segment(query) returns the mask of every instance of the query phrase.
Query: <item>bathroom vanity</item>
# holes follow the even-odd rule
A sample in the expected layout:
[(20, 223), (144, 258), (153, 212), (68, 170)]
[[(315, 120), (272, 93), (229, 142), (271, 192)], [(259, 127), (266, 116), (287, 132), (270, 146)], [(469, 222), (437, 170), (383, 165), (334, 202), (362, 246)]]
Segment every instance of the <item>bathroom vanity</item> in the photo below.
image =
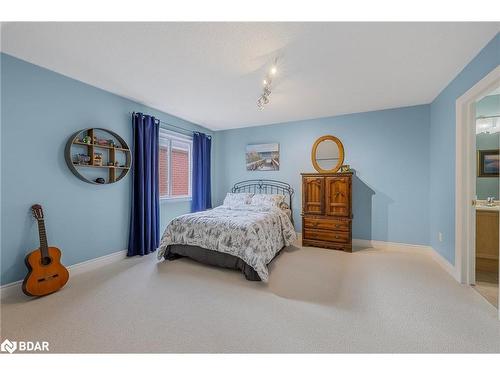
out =
[(491, 273), (498, 273), (499, 251), (499, 208), (498, 201), (493, 205), (489, 205), (483, 201), (478, 201), (476, 205), (476, 270), (479, 271)]

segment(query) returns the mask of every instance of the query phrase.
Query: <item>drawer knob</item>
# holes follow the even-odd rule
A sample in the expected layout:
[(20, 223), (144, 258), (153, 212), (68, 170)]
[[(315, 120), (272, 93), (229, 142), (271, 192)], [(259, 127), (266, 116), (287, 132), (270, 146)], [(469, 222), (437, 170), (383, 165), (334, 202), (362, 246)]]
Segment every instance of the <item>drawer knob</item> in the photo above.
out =
[(340, 226), (341, 225), (337, 224), (336, 223), (335, 228), (339, 228)]
[(340, 236), (336, 235), (335, 237), (336, 239), (340, 239)]

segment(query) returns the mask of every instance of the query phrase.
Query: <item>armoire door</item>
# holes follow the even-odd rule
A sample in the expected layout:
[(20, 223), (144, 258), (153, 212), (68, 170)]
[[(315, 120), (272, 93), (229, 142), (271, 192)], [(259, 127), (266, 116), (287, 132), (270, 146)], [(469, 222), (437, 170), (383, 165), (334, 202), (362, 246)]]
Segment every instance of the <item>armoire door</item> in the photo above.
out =
[(303, 214), (312, 214), (323, 215), (323, 205), (324, 183), (324, 177), (303, 177)]
[(326, 193), (325, 202), (325, 214), (333, 216), (344, 216), (349, 217), (351, 213), (350, 212), (350, 179), (347, 177), (325, 177), (325, 184)]

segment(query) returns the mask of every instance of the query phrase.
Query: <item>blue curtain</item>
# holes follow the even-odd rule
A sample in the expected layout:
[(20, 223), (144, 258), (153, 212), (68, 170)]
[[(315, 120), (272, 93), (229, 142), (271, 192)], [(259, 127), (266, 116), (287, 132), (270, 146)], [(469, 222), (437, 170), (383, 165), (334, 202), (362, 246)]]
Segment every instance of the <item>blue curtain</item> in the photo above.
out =
[(192, 174), (192, 201), (191, 208), (192, 212), (202, 211), (211, 208), (211, 137), (205, 134), (195, 132), (193, 135), (193, 165)]
[(128, 250), (127, 256), (141, 255), (145, 255), (156, 250), (159, 245), (160, 230), (159, 219), (159, 180), (158, 159), (159, 137), (159, 121), (152, 116), (135, 113), (132, 116), (132, 121), (134, 140), (133, 144), (132, 177), (132, 198), (130, 228)]

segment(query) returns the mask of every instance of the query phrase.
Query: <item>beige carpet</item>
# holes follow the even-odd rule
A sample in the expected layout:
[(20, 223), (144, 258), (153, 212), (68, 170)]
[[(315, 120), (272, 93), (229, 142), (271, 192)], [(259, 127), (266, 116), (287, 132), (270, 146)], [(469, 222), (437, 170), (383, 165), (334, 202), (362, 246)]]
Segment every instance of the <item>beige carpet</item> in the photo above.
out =
[(313, 248), (290, 247), (273, 262), (269, 284), (246, 281), (240, 273), (202, 265), (186, 259), (157, 263), (155, 255), (124, 260), (72, 278), (64, 290), (45, 298), (30, 300), (25, 297), (11, 297), (3, 301), (1, 321), (2, 337), (17, 340), (47, 340), (52, 352), (500, 352), (500, 323), (495, 309), (471, 288), (459, 285), (425, 254), (416, 250), (386, 251), (367, 249), (352, 254)]
[(498, 273), (493, 273), (476, 270), (476, 283), (474, 287), (486, 300), (494, 306), (498, 306), (499, 288), (499, 277)]

